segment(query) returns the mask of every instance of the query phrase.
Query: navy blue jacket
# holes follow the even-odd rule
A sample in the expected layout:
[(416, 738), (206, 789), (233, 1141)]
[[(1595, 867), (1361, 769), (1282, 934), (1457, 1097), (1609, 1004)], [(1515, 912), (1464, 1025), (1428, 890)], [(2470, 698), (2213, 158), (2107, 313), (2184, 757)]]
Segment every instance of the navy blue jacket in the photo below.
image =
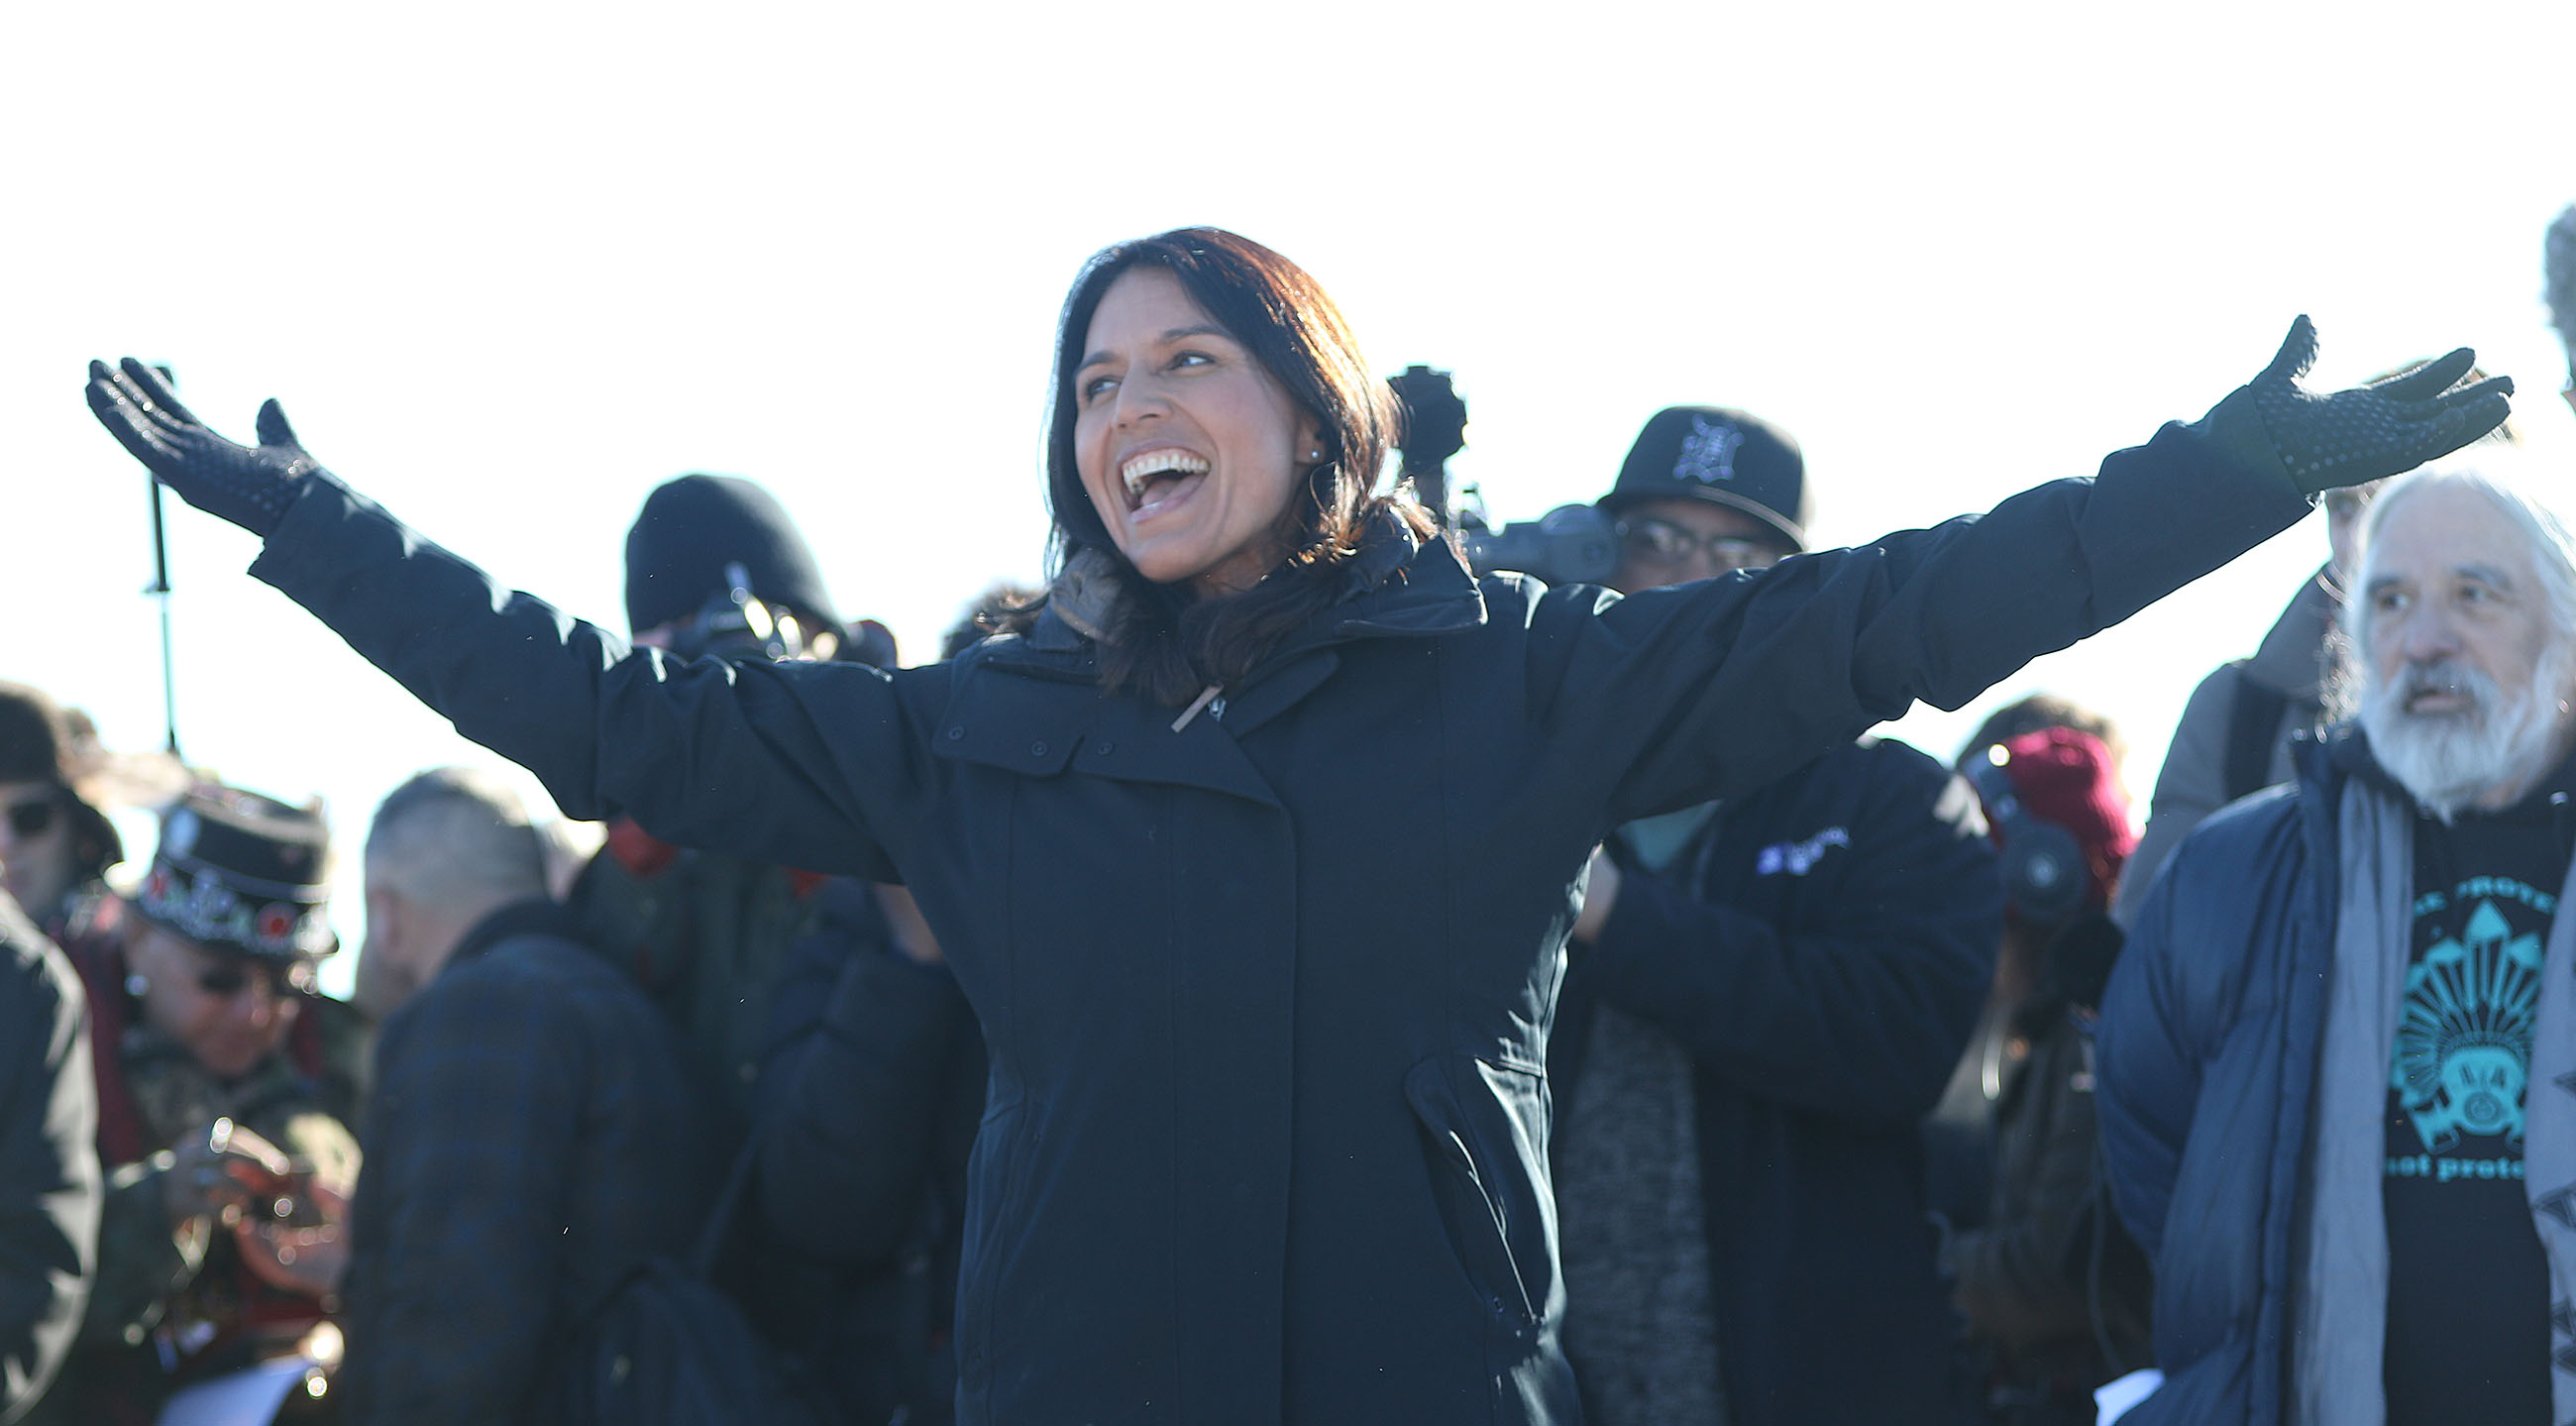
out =
[(1596, 1003), (1614, 1006), (1667, 1032), (1690, 1054), (1718, 1345), (1729, 1421), (1737, 1426), (1944, 1420), (1952, 1387), (1954, 1320), (1935, 1269), (1935, 1235), (1926, 1217), (1920, 1126), (1962, 1054), (1989, 986), (2002, 923), (2003, 889), (1975, 797), (1939, 763), (1900, 742), (1851, 743), (1726, 808), (1686, 863), (1689, 885), (1631, 872), (1595, 945), (1572, 955), (1551, 1062), (1561, 1106), (1572, 1102)]
[(349, 1419), (367, 1424), (544, 1421), (568, 1336), (630, 1271), (652, 1256), (682, 1256), (696, 1237), (727, 1166), (713, 1106), (682, 1063), (676, 1035), (639, 988), (597, 952), (567, 938), (569, 915), (542, 901), (500, 909), (471, 931), (441, 972), (390, 1017), (381, 1036), (346, 1278), (348, 1354), (343, 1379)]
[(2124, 1422), (2226, 1426), (2283, 1421), (2289, 1338), (2297, 1292), (2294, 1263), (2306, 1230), (2302, 1163), (2320, 1051), (2338, 891), (2337, 821), (2340, 796), (2368, 763), (2363, 740), (2347, 728), (2325, 743), (2303, 740), (2294, 749), (2299, 781), (2248, 797), (2203, 822), (2181, 845), (2149, 894), (2105, 994), (2097, 1041), (2097, 1107), (2102, 1148), (2118, 1210), (2155, 1265), (2154, 1338), (2165, 1385)]
[(2043, 485), (1976, 519), (1636, 597), (1468, 574), (1450, 546), (1371, 545), (1344, 593), (1197, 717), (1102, 690), (1096, 651), (1051, 611), (1028, 637), (991, 638), (951, 663), (887, 672), (853, 664), (680, 664), (502, 587), (324, 476), (300, 489), (254, 567), (476, 740), (536, 772), (568, 816), (628, 814), (665, 841), (910, 886), (985, 1031), (992, 1086), (972, 1160), (958, 1317), (961, 1422), (1536, 1423), (1580, 1417), (1560, 1347), (1545, 1051), (1568, 929), (1590, 849), (1617, 823), (1749, 790), (1925, 700), (1956, 708), (2025, 662), (2118, 620), (2290, 524), (2310, 507), (2279, 469), (2238, 463), (2241, 403), (2106, 461), (2100, 478)]

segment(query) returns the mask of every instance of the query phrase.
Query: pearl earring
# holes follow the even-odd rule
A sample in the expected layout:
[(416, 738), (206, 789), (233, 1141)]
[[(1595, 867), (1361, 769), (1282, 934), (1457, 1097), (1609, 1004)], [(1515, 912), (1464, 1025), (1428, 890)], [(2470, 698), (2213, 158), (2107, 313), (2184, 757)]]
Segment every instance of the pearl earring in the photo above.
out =
[(148, 992), (149, 981), (139, 973), (131, 973), (124, 979), (124, 988), (129, 996), (140, 998)]

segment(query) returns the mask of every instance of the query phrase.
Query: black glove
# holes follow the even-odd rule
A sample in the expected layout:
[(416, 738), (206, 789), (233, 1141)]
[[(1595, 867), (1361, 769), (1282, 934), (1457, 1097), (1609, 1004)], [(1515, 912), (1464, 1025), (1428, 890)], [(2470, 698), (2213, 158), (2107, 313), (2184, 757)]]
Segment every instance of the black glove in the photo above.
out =
[(266, 401), (256, 416), (257, 448), (240, 446), (214, 433), (183, 406), (159, 373), (129, 356), (114, 371), (97, 361), (90, 362), (87, 400), (95, 416), (155, 477), (191, 504), (265, 538), (275, 530), (304, 477), (322, 469), (301, 447), (276, 400)]
[(2318, 338), (2308, 316), (2300, 315), (2270, 365), (2239, 394), (2250, 397), (2275, 458), (2298, 487), (2309, 494), (2398, 474), (2469, 444), (2502, 424), (2510, 413), (2511, 378), (2497, 377), (2452, 390), (2474, 365), (2474, 351), (2464, 347), (2416, 369), (2367, 386), (2325, 394), (2309, 392), (2296, 384), (2315, 359)]

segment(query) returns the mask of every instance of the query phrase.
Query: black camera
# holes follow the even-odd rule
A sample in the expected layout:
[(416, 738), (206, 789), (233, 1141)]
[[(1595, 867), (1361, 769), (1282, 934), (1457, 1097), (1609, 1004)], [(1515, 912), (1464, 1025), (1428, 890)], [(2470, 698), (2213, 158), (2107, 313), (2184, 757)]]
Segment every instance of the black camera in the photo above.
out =
[(1619, 566), (1618, 542), (1612, 519), (1592, 506), (1565, 504), (1535, 520), (1508, 523), (1496, 530), (1483, 511), (1481, 491), (1470, 485), (1471, 508), (1450, 510), (1445, 461), (1464, 447), (1466, 411), (1448, 373), (1415, 364), (1389, 381), (1404, 412), (1400, 445), (1403, 473), (1442, 526), (1453, 528), (1473, 571), (1480, 576), (1504, 569), (1532, 575), (1552, 585), (1607, 582)]
[(745, 564), (730, 561), (723, 569), (729, 588), (710, 597), (701, 610), (675, 628), (668, 651), (677, 658), (763, 659), (774, 662), (832, 658), (840, 641), (840, 632), (827, 626), (810, 628), (789, 608), (762, 600), (753, 593)]
[(1534, 520), (1507, 523), (1498, 530), (1490, 528), (1481, 517), (1463, 517), (1458, 527), (1460, 542), (1475, 573), (1480, 575), (1501, 570), (1524, 572), (1553, 585), (1608, 582), (1619, 566), (1618, 540), (1612, 518), (1591, 505), (1571, 504), (1559, 507)]

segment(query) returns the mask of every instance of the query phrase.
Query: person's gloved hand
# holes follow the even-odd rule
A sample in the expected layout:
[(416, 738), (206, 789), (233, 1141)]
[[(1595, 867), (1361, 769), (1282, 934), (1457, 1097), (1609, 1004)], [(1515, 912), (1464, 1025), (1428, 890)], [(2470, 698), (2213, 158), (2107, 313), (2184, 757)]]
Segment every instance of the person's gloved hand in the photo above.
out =
[(2237, 395), (2250, 400), (2276, 460), (2299, 488), (2309, 494), (2398, 474), (2471, 443), (2503, 423), (2510, 413), (2511, 378), (2499, 376), (2453, 390), (2475, 363), (2474, 351), (2463, 347), (2423, 366), (2367, 386), (2320, 394), (2296, 384), (2312, 365), (2319, 344), (2310, 318), (2300, 315), (2270, 365)]
[(113, 370), (98, 361), (90, 362), (87, 400), (96, 418), (159, 480), (191, 504), (265, 538), (275, 530), (303, 478), (321, 469), (300, 445), (276, 400), (265, 401), (256, 418), (257, 447), (244, 447), (218, 435), (187, 411), (157, 371), (129, 357)]

